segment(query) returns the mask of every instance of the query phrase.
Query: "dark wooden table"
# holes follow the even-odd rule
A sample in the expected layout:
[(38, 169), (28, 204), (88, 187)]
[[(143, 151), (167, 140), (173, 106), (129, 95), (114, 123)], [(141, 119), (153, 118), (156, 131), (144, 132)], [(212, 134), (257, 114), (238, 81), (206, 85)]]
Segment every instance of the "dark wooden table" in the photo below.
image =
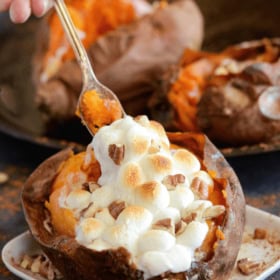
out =
[[(27, 177), (36, 166), (50, 155), (54, 154), (57, 150), (22, 141), (0, 133), (0, 172), (8, 174), (9, 178), (5, 183), (0, 184), (0, 248), (2, 248), (7, 241), (26, 230), (27, 228), (22, 212), (20, 201), (21, 186)], [(251, 205), (256, 206), (276, 215), (280, 215), (280, 151), (263, 154), (246, 156), (231, 158), (227, 158), (234, 168), (243, 186), (247, 201)], [(14, 279), (19, 279), (6, 270), (1, 260), (0, 265), (0, 280)], [(280, 279), (280, 270), (272, 276), (267, 279), (271, 280)]]

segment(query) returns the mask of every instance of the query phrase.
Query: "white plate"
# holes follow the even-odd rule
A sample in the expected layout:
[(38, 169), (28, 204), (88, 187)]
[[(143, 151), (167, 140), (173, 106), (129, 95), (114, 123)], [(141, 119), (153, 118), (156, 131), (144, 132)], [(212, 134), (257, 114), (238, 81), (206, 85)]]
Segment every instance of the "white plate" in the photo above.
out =
[[(249, 258), (252, 260), (260, 260), (265, 261), (266, 264), (263, 270), (258, 275), (254, 274), (247, 276), (241, 275), (236, 266), (230, 279), (231, 280), (263, 280), (277, 270), (280, 269), (280, 242), (276, 242), (273, 245), (266, 240), (268, 239), (258, 240), (252, 238), (253, 233), (255, 228), (262, 228), (267, 230), (270, 237), (280, 240), (280, 218), (263, 211), (247, 205), (246, 210), (246, 224), (243, 241), (238, 257), (238, 259)], [(2, 251), (2, 259), (4, 263), (10, 271), (19, 277), (26, 280), (46, 280), (46, 279), (31, 273), (23, 269), (19, 269), (15, 264), (24, 254), (33, 255), (41, 252), (39, 247), (33, 239), (29, 232), (25, 232), (8, 242), (4, 247)]]

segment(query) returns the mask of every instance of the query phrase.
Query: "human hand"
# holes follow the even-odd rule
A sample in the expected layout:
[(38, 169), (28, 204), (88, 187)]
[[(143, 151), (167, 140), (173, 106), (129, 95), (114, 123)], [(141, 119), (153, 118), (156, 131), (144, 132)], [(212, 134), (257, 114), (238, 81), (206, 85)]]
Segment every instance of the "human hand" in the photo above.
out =
[(0, 0), (0, 12), (3, 11), (9, 11), (10, 16), (11, 20), (15, 23), (22, 23), (26, 21), (30, 16), (32, 14), (33, 14), (38, 17), (43, 16), (52, 6), (52, 0)]

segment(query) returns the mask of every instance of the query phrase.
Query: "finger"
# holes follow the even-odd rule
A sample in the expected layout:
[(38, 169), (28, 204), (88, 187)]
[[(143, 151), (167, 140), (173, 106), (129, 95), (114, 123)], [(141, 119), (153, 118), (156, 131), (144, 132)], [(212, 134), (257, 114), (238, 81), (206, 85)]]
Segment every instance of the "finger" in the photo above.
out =
[(0, 0), (0, 12), (2, 12), (8, 10), (11, 4), (11, 1), (13, 0)]
[(15, 23), (22, 23), (26, 21), (29, 17), (31, 14), (31, 8), (30, 1), (28, 0), (13, 0), (13, 1), (10, 6), (10, 16), (11, 20)]
[(52, 0), (31, 0), (31, 5), (32, 11), (34, 15), (40, 17), (44, 15), (52, 6), (53, 2)]

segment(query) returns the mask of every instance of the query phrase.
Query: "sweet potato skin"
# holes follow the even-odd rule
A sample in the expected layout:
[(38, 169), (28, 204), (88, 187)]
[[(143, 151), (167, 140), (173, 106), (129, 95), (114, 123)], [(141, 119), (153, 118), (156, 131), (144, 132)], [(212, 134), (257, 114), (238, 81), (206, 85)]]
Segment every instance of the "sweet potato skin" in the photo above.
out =
[[(129, 253), (123, 248), (98, 252), (90, 250), (80, 245), (72, 238), (58, 235), (54, 230), (51, 232), (47, 231), (43, 224), (48, 215), (43, 203), (49, 196), (50, 192), (50, 188), (61, 164), (71, 156), (71, 150), (67, 149), (51, 157), (41, 164), (33, 173), (25, 183), (22, 194), (22, 203), (27, 223), (33, 236), (55, 265), (67, 279), (143, 279), (143, 273), (129, 263)], [(245, 203), (243, 193), (239, 182), (236, 176), (222, 155), (205, 136), (201, 134), (179, 133), (169, 133), (169, 137), (172, 143), (186, 147), (200, 158), (203, 164), (207, 169), (216, 173), (216, 177), (226, 179), (225, 189), (227, 196), (226, 213), (222, 229), (225, 236), (225, 240), (219, 240), (213, 256), (208, 262), (194, 263), (189, 271), (175, 274), (169, 272), (151, 279), (212, 279), (223, 280), (228, 279), (235, 262), (241, 241), (245, 219)]]
[[(93, 63), (93, 67), (99, 80), (116, 93), (121, 101), (127, 113), (134, 116), (145, 111), (147, 100), (152, 92), (156, 80), (167, 67), (177, 61), (186, 47), (197, 49), (201, 46), (203, 34), (203, 20), (201, 12), (193, 0), (176, 0), (169, 4), (166, 8), (157, 10), (130, 24), (118, 28), (101, 37), (88, 49), (88, 53)], [(76, 109), (76, 103), (82, 87), (82, 79), (79, 67), (75, 60), (65, 61), (57, 73), (46, 83), (40, 82), (40, 75), (42, 71), (42, 59), (46, 51), (49, 32), (47, 24), (43, 21), (39, 30), (37, 42), (37, 49), (33, 61), (33, 78), (36, 94), (36, 102), (46, 120), (66, 120), (73, 117)], [(52, 83), (60, 83), (57, 93), (54, 87), (50, 90)], [(60, 106), (54, 106), (58, 101)]]

